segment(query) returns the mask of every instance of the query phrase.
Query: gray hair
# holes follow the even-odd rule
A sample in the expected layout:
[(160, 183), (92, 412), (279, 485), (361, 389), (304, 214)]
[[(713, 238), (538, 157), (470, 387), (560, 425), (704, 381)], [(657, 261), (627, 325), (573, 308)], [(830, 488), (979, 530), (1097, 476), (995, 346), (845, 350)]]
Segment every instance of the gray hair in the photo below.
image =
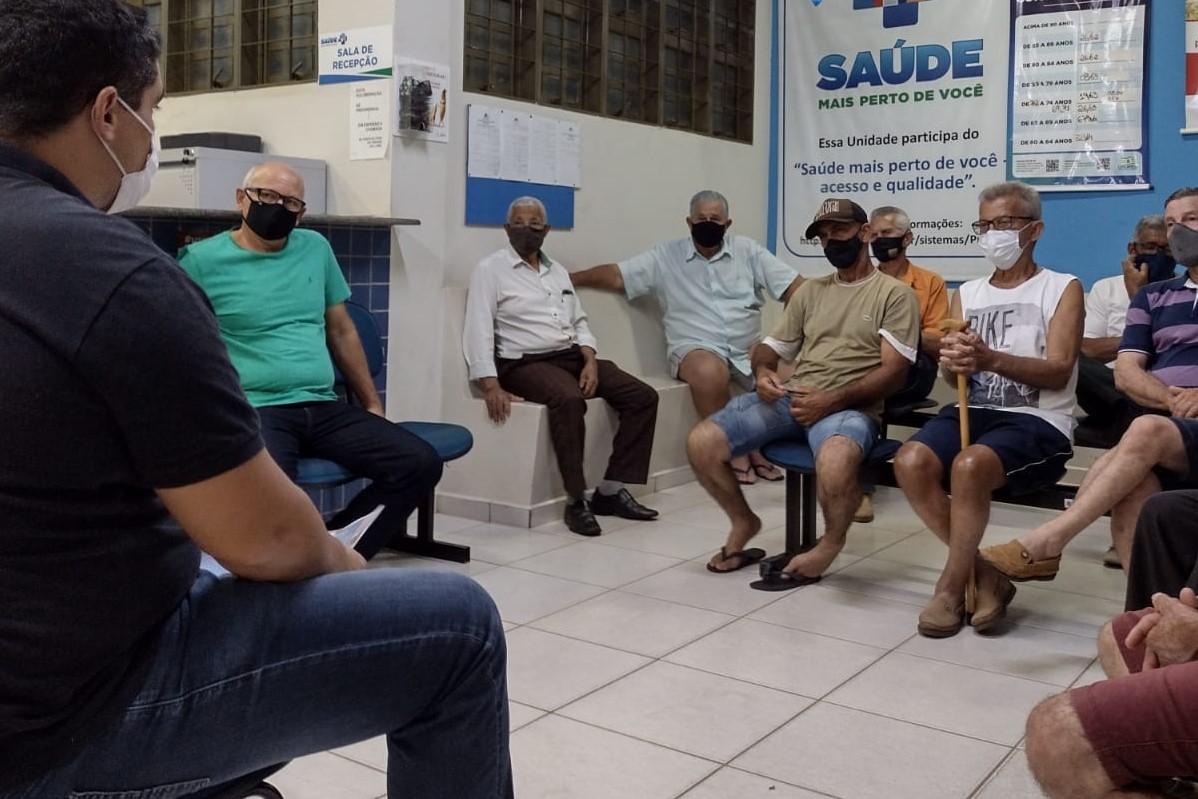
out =
[(911, 229), (911, 222), (907, 213), (902, 209), (896, 206), (883, 206), (872, 210), (870, 217), (871, 224), (882, 217), (892, 217), (896, 226), (905, 232)]
[(516, 210), (520, 208), (531, 207), (536, 208), (540, 213), (544, 221), (548, 224), (548, 217), (546, 209), (542, 201), (535, 197), (531, 196), (521, 196), (512, 201), (508, 208), (506, 220), (510, 222), (515, 214)]
[(1167, 229), (1165, 218), (1161, 215), (1148, 215), (1140, 219), (1135, 227), (1134, 238), (1138, 241), (1143, 233), (1149, 230), (1155, 230), (1162, 231)]
[(718, 202), (723, 206), (725, 216), (730, 215), (729, 205), (727, 199), (719, 192), (712, 190), (702, 190), (697, 193), (691, 198), (689, 208), (689, 215), (693, 217), (695, 215), (697, 206), (703, 203)]
[(1005, 198), (1014, 198), (1020, 201), (1026, 214), (1033, 220), (1041, 220), (1042, 207), (1039, 192), (1034, 188), (1026, 184), (1016, 181), (1011, 181), (993, 185), (986, 188), (979, 194), (979, 202), (985, 203)]

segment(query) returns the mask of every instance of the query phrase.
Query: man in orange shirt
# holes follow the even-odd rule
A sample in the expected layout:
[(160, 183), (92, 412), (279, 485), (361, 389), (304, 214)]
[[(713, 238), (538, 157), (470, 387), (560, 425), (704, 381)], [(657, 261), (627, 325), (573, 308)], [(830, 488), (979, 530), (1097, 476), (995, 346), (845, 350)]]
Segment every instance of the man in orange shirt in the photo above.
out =
[[(937, 324), (948, 315), (947, 287), (944, 280), (937, 274), (913, 264), (906, 255), (907, 248), (913, 241), (910, 218), (900, 207), (882, 206), (871, 212), (870, 223), (876, 234), (870, 245), (879, 270), (912, 288), (918, 298), (920, 317), (920, 346), (917, 359), (910, 369), (906, 385), (886, 400), (886, 408), (895, 408), (913, 404), (927, 397), (934, 386), (938, 369), (941, 334)], [(861, 502), (854, 516), (854, 522), (865, 523), (873, 520), (872, 486), (865, 486)]]

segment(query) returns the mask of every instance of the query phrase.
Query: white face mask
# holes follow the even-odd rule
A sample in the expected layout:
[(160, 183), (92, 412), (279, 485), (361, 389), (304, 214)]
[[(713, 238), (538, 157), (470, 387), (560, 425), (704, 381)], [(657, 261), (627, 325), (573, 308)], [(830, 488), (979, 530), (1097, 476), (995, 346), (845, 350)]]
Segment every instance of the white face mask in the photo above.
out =
[(978, 244), (986, 257), (998, 270), (1005, 271), (1013, 267), (1019, 259), (1024, 249), (1019, 243), (1021, 229), (1003, 231), (991, 230), (979, 237)]
[(152, 148), (143, 169), (133, 173), (127, 171), (108, 144), (101, 137), (97, 136), (103, 146), (122, 174), (122, 181), (117, 194), (107, 211), (108, 214), (117, 214), (133, 208), (139, 204), (148, 193), (158, 168), (159, 154), (159, 143), (150, 126), (122, 99), (118, 97), (118, 102), (151, 134)]

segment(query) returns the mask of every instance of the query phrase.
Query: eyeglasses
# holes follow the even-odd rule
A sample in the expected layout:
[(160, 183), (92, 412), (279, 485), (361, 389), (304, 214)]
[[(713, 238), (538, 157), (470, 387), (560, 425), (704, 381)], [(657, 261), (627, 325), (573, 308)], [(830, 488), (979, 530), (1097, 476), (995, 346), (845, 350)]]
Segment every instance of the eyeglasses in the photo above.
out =
[(1035, 218), (1026, 216), (1001, 216), (991, 220), (979, 220), (972, 223), (971, 227), (975, 234), (982, 235), (992, 230), (1005, 231), (1018, 229), (1023, 226), (1016, 226), (1015, 220), (1035, 221)]
[(273, 190), (260, 188), (245, 188), (244, 190), (252, 200), (269, 205), (282, 204), (289, 212), (298, 213), (306, 209), (306, 203), (299, 198), (283, 195)]
[(1171, 253), (1171, 249), (1168, 243), (1163, 244), (1152, 242), (1143, 243), (1133, 242), (1132, 247), (1136, 254), (1151, 255), (1161, 253)]

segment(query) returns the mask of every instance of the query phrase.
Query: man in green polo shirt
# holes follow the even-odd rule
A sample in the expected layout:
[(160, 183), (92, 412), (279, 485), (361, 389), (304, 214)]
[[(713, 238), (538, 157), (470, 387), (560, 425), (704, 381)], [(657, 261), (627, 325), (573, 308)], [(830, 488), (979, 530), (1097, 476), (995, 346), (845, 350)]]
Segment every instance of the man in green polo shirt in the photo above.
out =
[[(355, 548), (368, 558), (404, 528), (408, 517), (441, 476), (441, 460), (426, 442), (386, 420), (357, 332), (344, 304), (351, 294), (326, 238), (313, 231), (295, 228), (305, 211), (303, 179), (285, 163), (265, 163), (252, 169), (236, 195), (243, 221), (240, 227), (186, 247), (179, 255), (180, 264), (208, 296), (216, 312), (223, 337), (247, 398), (258, 413), (267, 450), (293, 480), (300, 457), (324, 457), (371, 481), (329, 524), (334, 527), (342, 526), (382, 505), (386, 508)], [(340, 402), (334, 392), (334, 360), (359, 405)]]

